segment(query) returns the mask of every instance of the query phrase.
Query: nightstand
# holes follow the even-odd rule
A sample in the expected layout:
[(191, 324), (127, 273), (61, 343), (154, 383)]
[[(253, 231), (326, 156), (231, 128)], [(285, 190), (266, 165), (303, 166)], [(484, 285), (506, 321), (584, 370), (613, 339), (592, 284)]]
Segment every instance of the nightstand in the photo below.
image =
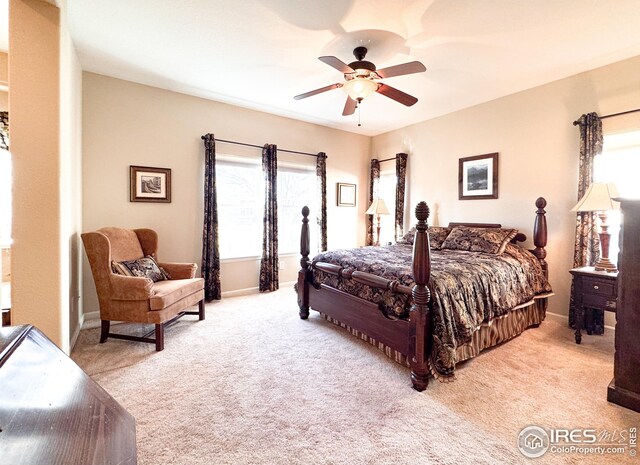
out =
[(595, 309), (616, 312), (617, 284), (618, 272), (597, 271), (592, 267), (583, 267), (569, 270), (573, 276), (574, 292), (575, 318), (575, 340), (577, 344), (581, 343), (581, 333), (585, 309)]

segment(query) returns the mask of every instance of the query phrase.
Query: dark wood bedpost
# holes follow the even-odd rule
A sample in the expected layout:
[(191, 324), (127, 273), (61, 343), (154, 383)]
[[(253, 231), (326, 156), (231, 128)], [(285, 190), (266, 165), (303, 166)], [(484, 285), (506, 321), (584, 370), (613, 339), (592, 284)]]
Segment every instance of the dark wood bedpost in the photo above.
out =
[(301, 256), (300, 263), (301, 267), (298, 278), (298, 295), (299, 315), (301, 319), (307, 319), (309, 315), (309, 286), (307, 278), (309, 263), (310, 244), (309, 221), (308, 217), (310, 212), (309, 207), (305, 206), (302, 209), (302, 216), (303, 214), (300, 242), (300, 250)]
[(547, 244), (547, 224), (545, 215), (546, 211), (544, 209), (548, 203), (543, 197), (539, 197), (536, 201), (535, 204), (537, 208), (535, 221), (534, 224), (534, 242), (535, 248), (532, 252), (538, 259), (546, 276), (548, 277), (548, 266), (545, 259), (547, 254), (545, 247)]
[(413, 388), (419, 391), (425, 390), (428, 384), (429, 373), (428, 362), (429, 346), (431, 323), (431, 318), (429, 309), (430, 291), (427, 286), (430, 276), (430, 248), (427, 230), (427, 219), (429, 215), (429, 208), (425, 202), (420, 202), (416, 207), (415, 213), (418, 220), (414, 241), (412, 265), (413, 276), (415, 284), (412, 290), (413, 304), (410, 313), (409, 327), (411, 376)]

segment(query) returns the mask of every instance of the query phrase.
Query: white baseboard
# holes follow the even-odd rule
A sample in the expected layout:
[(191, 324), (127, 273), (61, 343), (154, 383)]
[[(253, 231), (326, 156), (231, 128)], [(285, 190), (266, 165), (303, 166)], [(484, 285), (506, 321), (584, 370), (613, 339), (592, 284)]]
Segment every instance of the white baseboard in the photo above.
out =
[(85, 316), (84, 314), (80, 314), (78, 323), (70, 341), (70, 352), (74, 347), (76, 343), (81, 330), (83, 327), (85, 320)]
[[(247, 288), (222, 292), (221, 295), (224, 298), (234, 297), (252, 294), (259, 294), (259, 287), (250, 287), (252, 288)], [(281, 283), (278, 285), (283, 288), (286, 287), (290, 287), (294, 285), (296, 281), (287, 282)]]
[(252, 294), (256, 294), (260, 291), (258, 287), (250, 287), (252, 288), (247, 288), (228, 291), (225, 291), (221, 293), (221, 297), (226, 298), (230, 297), (234, 297)]
[(84, 324), (82, 329), (91, 329), (95, 328), (100, 327), (101, 323), (99, 311), (95, 311), (91, 312), (84, 313)]
[[(547, 317), (548, 317), (561, 324), (563, 324), (568, 327), (568, 316), (547, 311), (546, 313)], [(604, 325), (605, 328), (610, 331), (615, 331), (615, 327), (608, 325)]]
[(559, 323), (567, 323), (567, 316), (547, 311), (546, 313), (546, 317), (551, 319)]

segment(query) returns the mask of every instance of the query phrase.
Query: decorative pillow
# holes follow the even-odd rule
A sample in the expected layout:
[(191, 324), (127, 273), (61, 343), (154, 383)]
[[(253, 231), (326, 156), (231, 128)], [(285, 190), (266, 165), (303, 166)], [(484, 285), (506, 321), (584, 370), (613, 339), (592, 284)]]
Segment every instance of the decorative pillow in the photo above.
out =
[(444, 242), (447, 238), (451, 232), (451, 228), (443, 227), (437, 227), (429, 227), (428, 231), (430, 243), (430, 248), (436, 250), (441, 249)]
[(513, 229), (491, 228), (481, 228), (462, 226), (456, 226), (444, 241), (441, 248), (448, 249), (487, 253), (492, 254), (499, 254), (503, 253), (507, 245), (517, 234), (519, 230)]
[(416, 231), (416, 227), (412, 227), (397, 243), (411, 245), (413, 244)]
[[(430, 248), (436, 250), (440, 249), (444, 241), (451, 231), (451, 228), (441, 227), (429, 227), (428, 231), (430, 243)], [(413, 245), (416, 231), (415, 226), (408, 231), (398, 243), (404, 244)]]
[(136, 260), (124, 261), (120, 262), (112, 261), (111, 264), (113, 272), (120, 275), (138, 277), (144, 277), (150, 279), (154, 282), (170, 279), (170, 276), (158, 265), (156, 261), (150, 254), (142, 258)]

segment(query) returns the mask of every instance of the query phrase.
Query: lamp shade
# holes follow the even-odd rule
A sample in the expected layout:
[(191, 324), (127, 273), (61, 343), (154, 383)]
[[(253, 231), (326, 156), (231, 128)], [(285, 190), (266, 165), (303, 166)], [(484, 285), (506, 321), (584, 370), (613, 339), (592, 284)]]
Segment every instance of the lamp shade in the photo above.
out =
[(378, 84), (369, 78), (356, 76), (352, 79), (346, 82), (343, 87), (351, 98), (354, 100), (363, 99), (367, 97), (376, 91), (378, 87)]
[(571, 210), (572, 212), (605, 211), (619, 209), (619, 203), (611, 199), (618, 197), (618, 192), (614, 183), (597, 182), (592, 184), (591, 184), (585, 194)]
[(372, 203), (365, 213), (371, 215), (386, 215), (390, 213), (385, 204), (384, 200), (378, 198), (374, 199)]

